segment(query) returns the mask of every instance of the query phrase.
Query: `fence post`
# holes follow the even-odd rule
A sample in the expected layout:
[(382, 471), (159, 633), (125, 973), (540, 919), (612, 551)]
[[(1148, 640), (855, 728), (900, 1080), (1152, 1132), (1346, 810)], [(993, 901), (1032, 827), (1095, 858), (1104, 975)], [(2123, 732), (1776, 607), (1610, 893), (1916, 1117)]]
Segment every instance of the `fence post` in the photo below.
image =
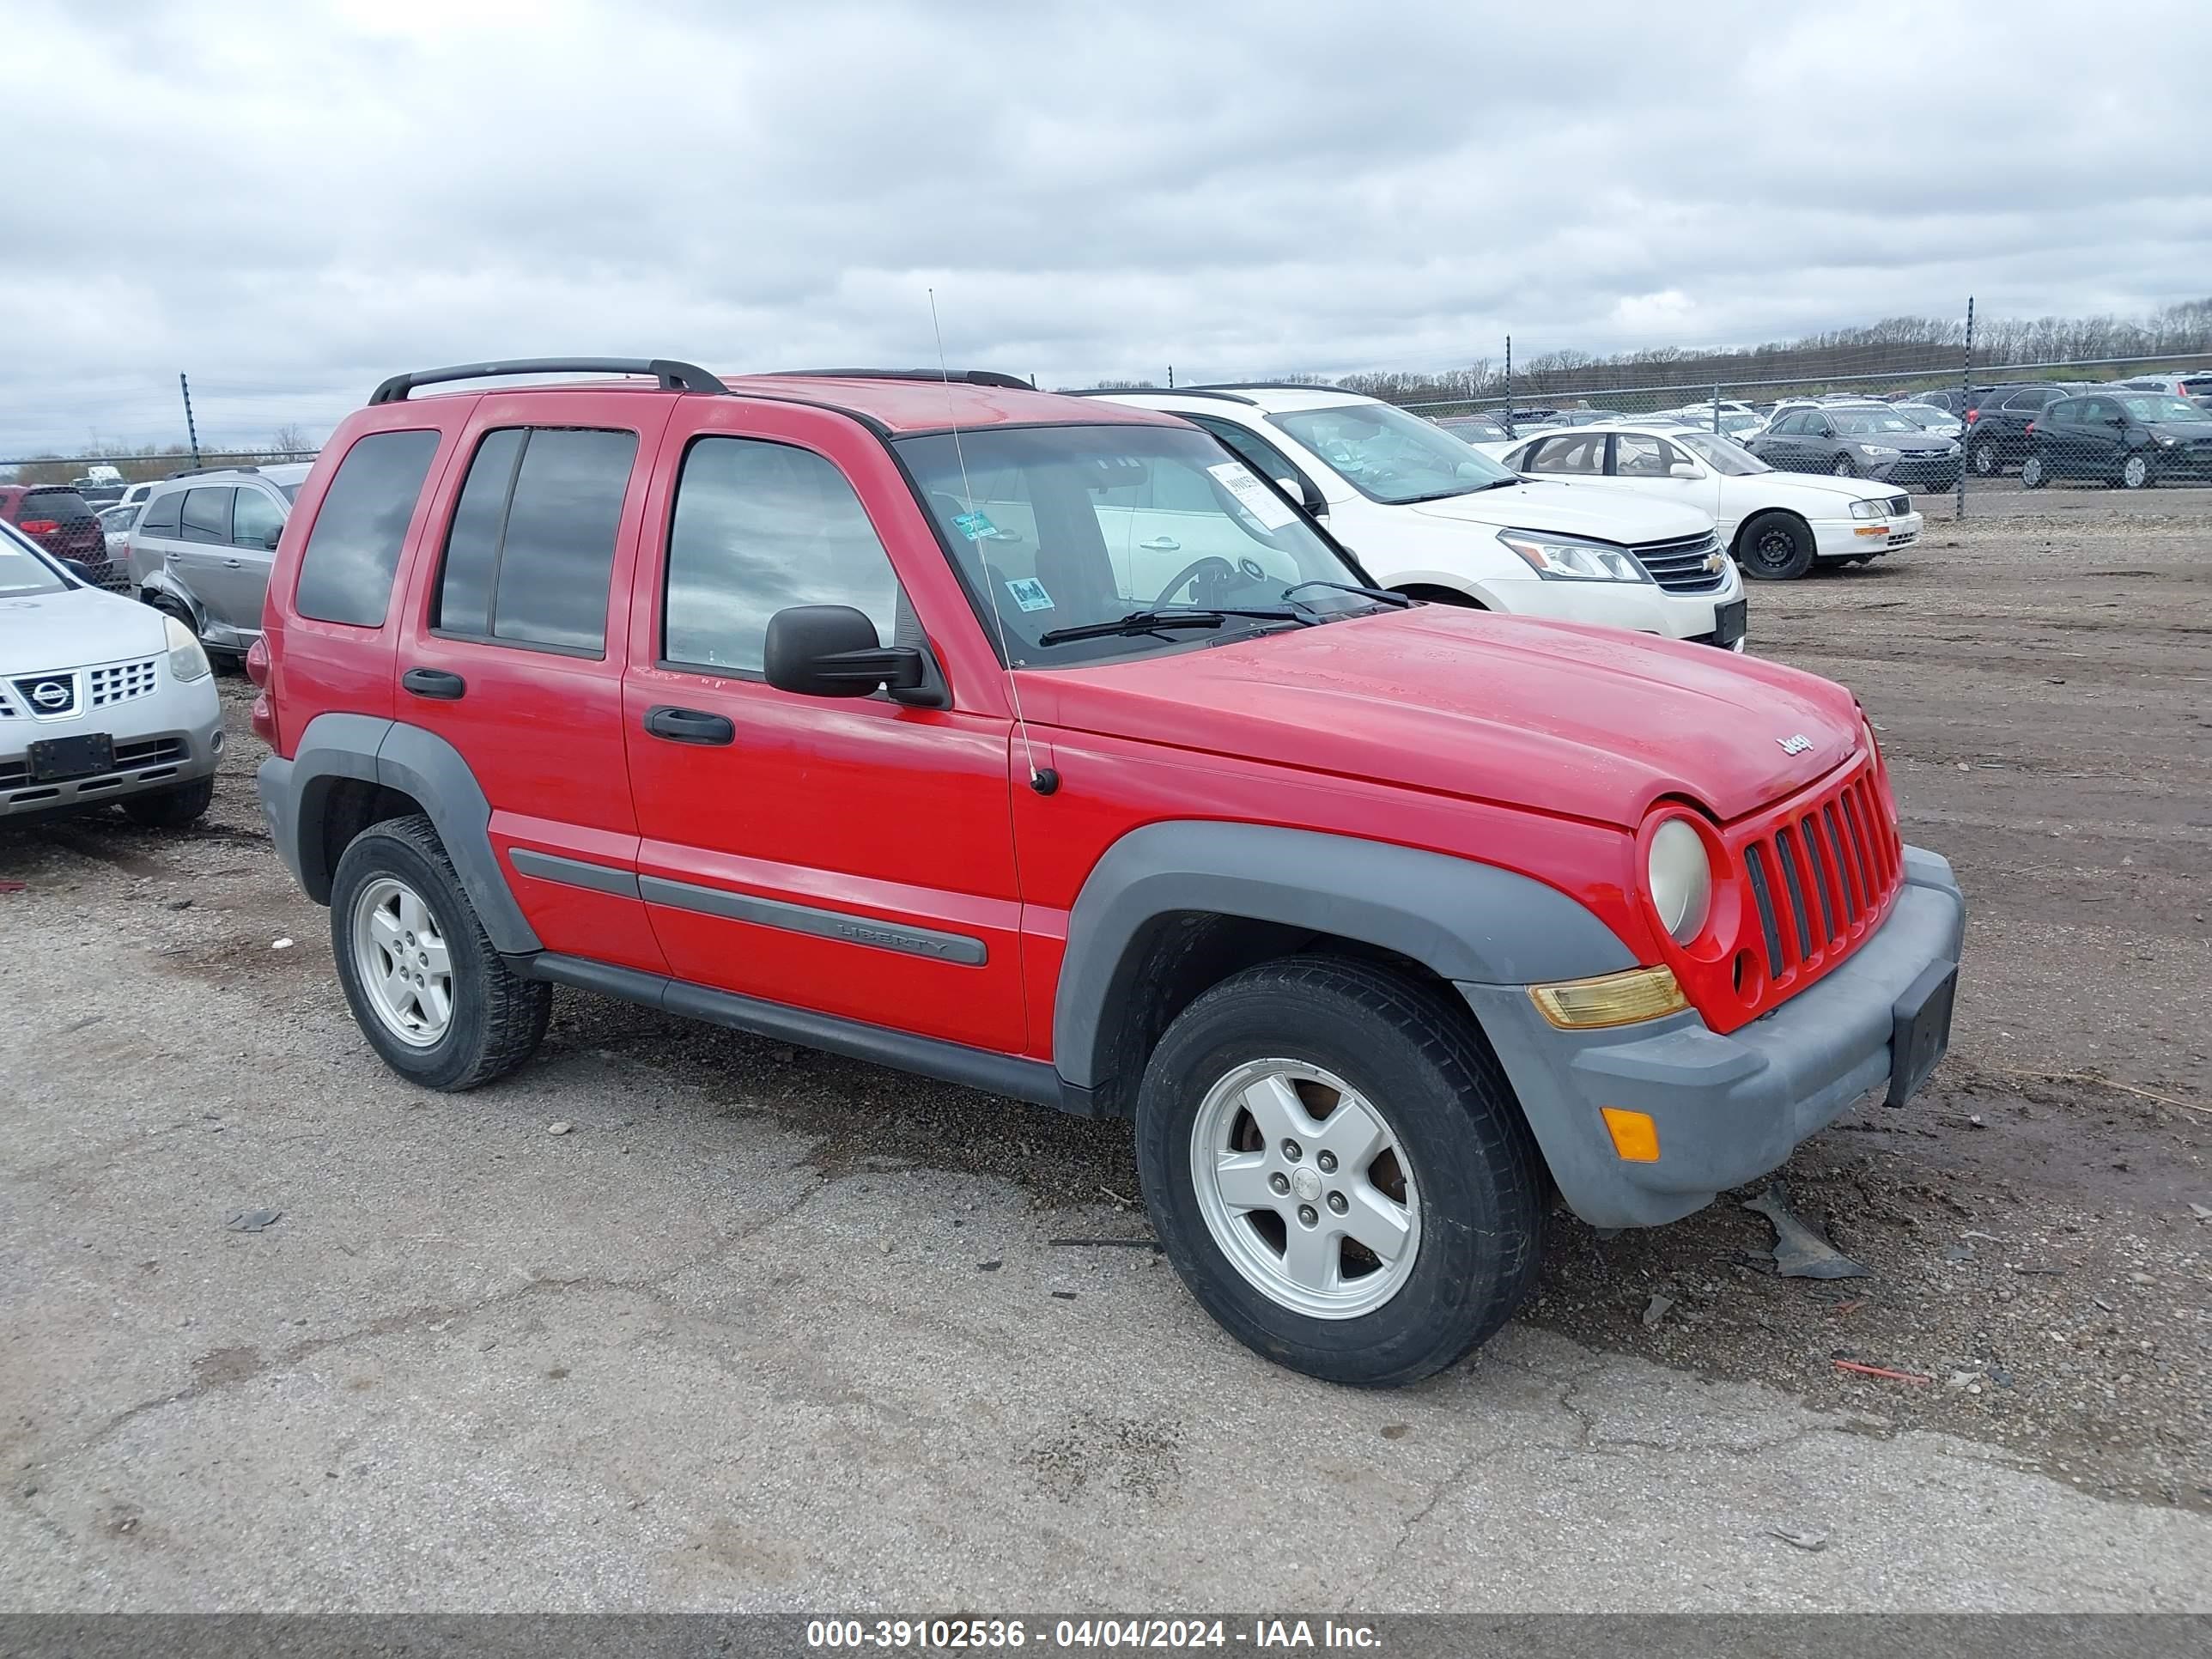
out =
[(1966, 312), (1962, 371), (1961, 394), (1960, 415), (1961, 428), (1959, 459), (1959, 473), (1955, 489), (1954, 520), (1963, 520), (1966, 514), (1966, 479), (1972, 428), (1966, 417), (1971, 403), (1973, 358), (1974, 300), (1970, 295)]
[(1717, 435), (1721, 430), (1720, 405), (1722, 387), (1718, 382), (1713, 386), (1711, 416), (1712, 429)]
[(1504, 423), (1510, 437), (1516, 437), (1517, 434), (1513, 417), (1513, 403), (1512, 343), (1510, 333), (1504, 337)]
[(1170, 390), (1174, 389), (1175, 384), (1173, 366), (1170, 364), (1167, 368), (1167, 388)]
[(181, 371), (179, 377), (188, 432), (188, 437), (193, 466), (198, 469), (201, 464), (187, 376)]

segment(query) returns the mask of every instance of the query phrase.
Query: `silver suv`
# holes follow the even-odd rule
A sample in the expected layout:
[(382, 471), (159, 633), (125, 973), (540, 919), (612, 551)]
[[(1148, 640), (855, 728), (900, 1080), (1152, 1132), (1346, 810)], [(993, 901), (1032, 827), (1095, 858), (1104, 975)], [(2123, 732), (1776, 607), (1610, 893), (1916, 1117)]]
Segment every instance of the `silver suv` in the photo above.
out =
[(155, 486), (130, 534), (127, 557), (131, 581), (139, 599), (184, 623), (218, 659), (241, 657), (259, 635), (264, 599), (276, 546), (294, 497), (312, 468), (305, 462), (267, 466), (216, 469), (173, 476)]

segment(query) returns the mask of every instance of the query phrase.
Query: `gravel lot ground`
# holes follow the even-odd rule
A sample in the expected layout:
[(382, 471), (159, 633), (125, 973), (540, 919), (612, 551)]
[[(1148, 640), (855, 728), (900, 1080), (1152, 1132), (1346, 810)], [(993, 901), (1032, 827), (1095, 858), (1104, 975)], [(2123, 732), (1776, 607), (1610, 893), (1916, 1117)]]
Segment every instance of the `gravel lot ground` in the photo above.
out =
[[(1953, 1053), (1927, 1092), (1901, 1111), (1867, 1101), (1782, 1172), (1792, 1202), (1871, 1274), (1820, 1284), (1771, 1276), (1767, 1224), (1731, 1199), (1672, 1228), (1605, 1238), (1560, 1215), (1539, 1298), (1498, 1342), (1451, 1374), (1395, 1395), (1338, 1391), (1269, 1369), (1214, 1331), (1147, 1246), (1127, 1133), (562, 992), (542, 1059), (512, 1083), (465, 1097), (414, 1092), (376, 1064), (343, 1012), (322, 913), (296, 894), (261, 834), (241, 682), (228, 682), (234, 746), (213, 817), (195, 834), (166, 837), (103, 819), (1, 831), (0, 987), (13, 1016), (0, 1030), (0, 1608), (906, 1607), (2211, 1607), (2212, 1250), (2212, 507), (2203, 493), (1989, 492), (1907, 560), (1753, 593), (1754, 648), (1852, 684), (1881, 727), (1911, 837), (1952, 857), (1973, 907)], [(265, 1232), (226, 1231), (226, 1216), (257, 1206), (283, 1212)], [(1838, 1357), (1930, 1378), (1898, 1382), (1839, 1370)]]

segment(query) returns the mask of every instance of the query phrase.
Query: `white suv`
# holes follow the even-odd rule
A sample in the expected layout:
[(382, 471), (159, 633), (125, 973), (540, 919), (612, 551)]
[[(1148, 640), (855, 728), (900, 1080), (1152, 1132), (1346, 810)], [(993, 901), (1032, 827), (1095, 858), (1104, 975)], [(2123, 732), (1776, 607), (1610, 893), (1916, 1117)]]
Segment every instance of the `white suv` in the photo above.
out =
[(1094, 392), (1114, 401), (1176, 414), (1206, 429), (1322, 520), (1382, 584), (1419, 598), (1517, 614), (1606, 625), (1742, 650), (1746, 607), (1741, 582), (1708, 512), (1641, 497), (1598, 499), (1561, 485), (1525, 480), (1431, 423), (1380, 400), (1316, 386), (1249, 386)]

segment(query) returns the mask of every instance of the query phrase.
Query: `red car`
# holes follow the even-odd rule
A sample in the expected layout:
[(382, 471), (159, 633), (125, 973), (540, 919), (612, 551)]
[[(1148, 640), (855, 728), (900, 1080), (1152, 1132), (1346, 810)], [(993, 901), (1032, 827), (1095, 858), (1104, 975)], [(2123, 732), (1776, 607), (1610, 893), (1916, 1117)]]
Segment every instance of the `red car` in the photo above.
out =
[(53, 556), (81, 564), (94, 586), (118, 588), (128, 586), (124, 573), (120, 559), (111, 562), (103, 530), (91, 505), (73, 487), (0, 484), (0, 519), (10, 523)]
[[(1945, 1050), (1965, 909), (1945, 861), (1904, 844), (1874, 732), (1845, 689), (1781, 666), (1654, 638), (1414, 603), (1385, 590), (1266, 477), (1175, 416), (1033, 391), (1008, 376), (843, 372), (723, 379), (681, 362), (583, 360), (479, 364), (395, 377), (333, 434), (284, 529), (253, 653), (261, 798), (276, 848), (331, 921), (343, 992), (378, 1054), (426, 1087), (466, 1089), (523, 1065), (545, 1030), (551, 987), (569, 985), (1079, 1112), (1133, 1118), (1150, 1217), (1186, 1284), (1233, 1334), (1278, 1362), (1350, 1383), (1403, 1383), (1447, 1365), (1500, 1326), (1534, 1284), (1551, 1193), (1598, 1226), (1663, 1224), (1767, 1171), (1869, 1090), (1910, 1096)], [(623, 378), (412, 396), (429, 386), (567, 370)]]

